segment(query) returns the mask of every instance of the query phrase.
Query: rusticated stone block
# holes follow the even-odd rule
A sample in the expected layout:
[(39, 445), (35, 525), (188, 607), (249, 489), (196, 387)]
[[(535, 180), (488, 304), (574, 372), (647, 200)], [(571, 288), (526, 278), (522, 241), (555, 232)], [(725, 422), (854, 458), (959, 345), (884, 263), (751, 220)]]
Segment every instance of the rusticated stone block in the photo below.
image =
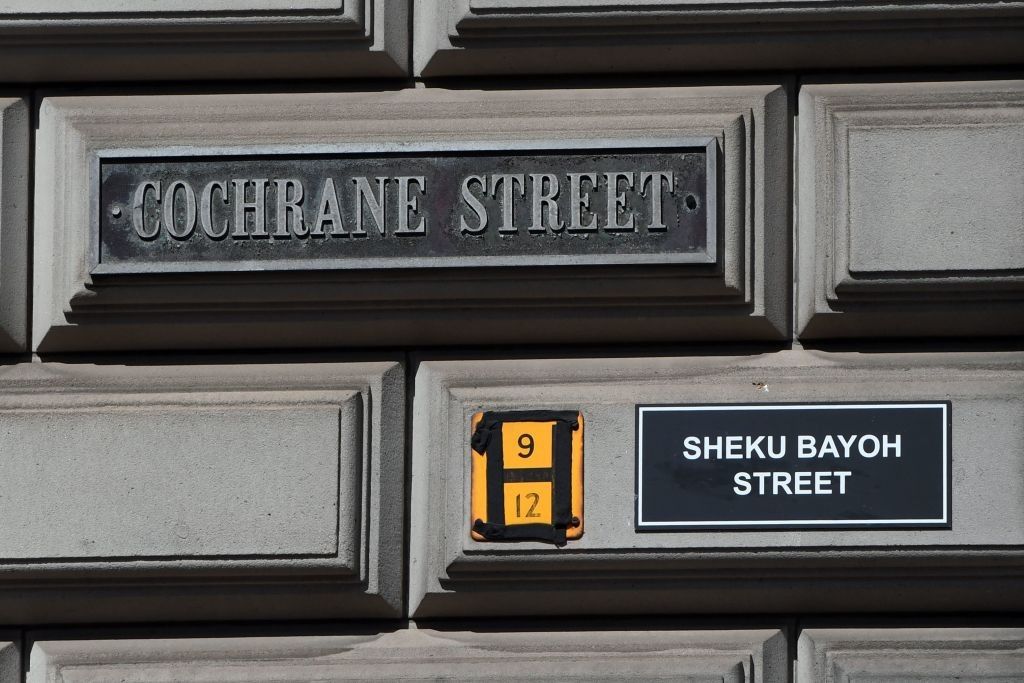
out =
[[(410, 613), (415, 616), (715, 612), (783, 612), (1019, 609), (1024, 603), (1024, 573), (1020, 570), (1024, 539), (1024, 423), (1024, 355), (1019, 353), (937, 354), (870, 354), (789, 351), (741, 357), (707, 356), (681, 358), (434, 361), (421, 362), (417, 372), (413, 424), (411, 516)], [(672, 405), (867, 402), (915, 402), (925, 400), (951, 402), (951, 527), (947, 529), (823, 529), (778, 527), (758, 530), (636, 531), (636, 404)], [(470, 538), (470, 420), (477, 410), (578, 410), (584, 415), (584, 535), (562, 547), (540, 542), (481, 542)]]
[(0, 511), (7, 521), (0, 530), (0, 617), (5, 623), (308, 617), (392, 617), (401, 613), (402, 533), (403, 447), (403, 380), (400, 366), (384, 362), (351, 364), (134, 366), (39, 363), (0, 367), (0, 463)]
[(797, 334), (804, 338), (1020, 335), (1024, 330), (1024, 84), (1018, 81), (940, 83), (812, 84), (801, 88), (798, 149)]
[[(364, 93), (170, 96), (49, 96), (42, 100), (37, 138), (33, 346), (39, 352), (179, 348), (270, 348), (493, 343), (579, 343), (697, 339), (778, 340), (789, 336), (790, 201), (786, 91), (777, 85), (684, 88), (484, 91), (427, 89)], [(708, 261), (594, 263), (565, 244), (560, 265), (539, 265), (532, 257), (553, 235), (521, 234), (533, 244), (516, 258), (485, 256), (461, 267), (423, 267), (438, 255), (425, 246), (408, 258), (373, 259), (358, 269), (317, 261), (315, 244), (303, 243), (311, 261), (303, 268), (282, 269), (255, 263), (162, 263), (127, 274), (99, 261), (98, 170), (105, 159), (152, 157), (201, 161), (205, 156), (345, 154), (377, 155), (424, 147), (462, 155), (496, 148), (571, 149), (580, 154), (602, 152), (600, 140), (654, 147), (698, 140), (717, 160), (707, 186), (714, 193)], [(457, 230), (457, 224), (438, 223), (432, 230)], [(429, 197), (442, 205), (456, 198)], [(270, 238), (256, 247), (273, 249)]]
[(985, 681), (993, 683), (1007, 683), (1024, 679), (1024, 630), (1005, 628), (927, 628), (823, 629), (814, 628), (804, 630), (799, 637), (797, 674), (798, 680), (831, 683), (842, 681)]
[(533, 680), (658, 679), (771, 683), (787, 681), (788, 668), (786, 639), (782, 632), (770, 630), (666, 631), (602, 631), (557, 632), (543, 629), (526, 632), (440, 630), (421, 628), (377, 635), (309, 637), (136, 640), (46, 640), (33, 644), (28, 683), (57, 680), (69, 683), (102, 680), (160, 681), (170, 677), (180, 680), (256, 681), (361, 680)]

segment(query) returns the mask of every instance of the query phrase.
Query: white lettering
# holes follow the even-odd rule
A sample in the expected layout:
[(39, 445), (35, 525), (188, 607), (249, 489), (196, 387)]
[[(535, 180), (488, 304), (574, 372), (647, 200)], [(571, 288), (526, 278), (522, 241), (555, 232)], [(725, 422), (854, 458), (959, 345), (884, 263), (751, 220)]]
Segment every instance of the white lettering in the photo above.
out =
[(894, 441), (890, 441), (890, 435), (883, 435), (882, 439), (883, 457), (888, 458), (890, 449), (892, 449), (894, 453), (893, 457), (900, 458), (901, 456), (901, 435), (897, 434), (894, 438)]
[[(878, 438), (873, 435), (863, 435), (858, 442), (858, 448), (861, 456), (867, 458), (873, 458), (880, 452), (880, 444)], [(865, 444), (869, 439), (873, 444), (873, 448), (869, 453), (865, 448)]]

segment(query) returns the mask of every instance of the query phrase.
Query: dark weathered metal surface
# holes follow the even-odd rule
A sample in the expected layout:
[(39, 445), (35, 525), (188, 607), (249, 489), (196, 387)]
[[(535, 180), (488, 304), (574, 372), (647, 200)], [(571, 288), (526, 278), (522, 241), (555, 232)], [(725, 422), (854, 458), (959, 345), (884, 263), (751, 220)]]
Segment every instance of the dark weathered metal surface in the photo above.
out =
[(100, 167), (99, 234), (96, 272), (158, 272), (286, 269), (715, 262), (715, 157), (713, 142), (699, 141), (679, 147), (544, 150), (375, 152), (281, 156), (103, 159)]

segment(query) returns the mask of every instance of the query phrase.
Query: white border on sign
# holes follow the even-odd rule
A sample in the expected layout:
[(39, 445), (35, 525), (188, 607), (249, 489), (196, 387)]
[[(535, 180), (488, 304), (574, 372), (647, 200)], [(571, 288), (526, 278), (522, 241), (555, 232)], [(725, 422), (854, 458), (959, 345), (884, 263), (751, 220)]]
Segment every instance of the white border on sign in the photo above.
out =
[[(824, 404), (802, 404), (690, 406), (638, 406), (636, 483), (637, 491), (636, 526), (655, 527), (693, 527), (783, 526), (842, 525), (861, 526), (876, 525), (948, 523), (949, 467), (949, 419), (947, 402), (933, 403)], [(643, 501), (643, 412), (679, 412), (750, 410), (805, 410), (856, 409), (893, 409), (913, 408), (941, 409), (943, 426), (942, 435), (943, 454), (942, 463), (942, 517), (934, 519), (843, 520), (769, 520), (747, 521), (646, 521), (642, 519)]]

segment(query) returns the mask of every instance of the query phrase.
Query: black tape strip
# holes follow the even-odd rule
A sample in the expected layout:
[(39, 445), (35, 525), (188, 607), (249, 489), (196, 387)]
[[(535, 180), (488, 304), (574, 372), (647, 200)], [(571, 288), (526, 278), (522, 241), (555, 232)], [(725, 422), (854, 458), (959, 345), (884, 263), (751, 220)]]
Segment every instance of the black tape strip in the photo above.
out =
[(473, 524), (473, 530), (488, 540), (493, 541), (518, 540), (534, 540), (550, 542), (563, 546), (566, 542), (565, 529), (557, 529), (548, 524), (498, 525), (477, 520)]
[(489, 523), (503, 526), (505, 522), (504, 505), (504, 475), (502, 426), (500, 422), (490, 429), (489, 444), (486, 449), (487, 495), (487, 514)]
[(547, 482), (552, 482), (553, 472), (552, 468), (519, 468), (515, 469), (504, 469), (504, 483), (510, 483)]
[(563, 533), (570, 524), (572, 519), (572, 489), (571, 485), (572, 467), (572, 427), (567, 423), (560, 421), (554, 424), (552, 437), (553, 453), (553, 497), (552, 524), (557, 529), (562, 529)]

